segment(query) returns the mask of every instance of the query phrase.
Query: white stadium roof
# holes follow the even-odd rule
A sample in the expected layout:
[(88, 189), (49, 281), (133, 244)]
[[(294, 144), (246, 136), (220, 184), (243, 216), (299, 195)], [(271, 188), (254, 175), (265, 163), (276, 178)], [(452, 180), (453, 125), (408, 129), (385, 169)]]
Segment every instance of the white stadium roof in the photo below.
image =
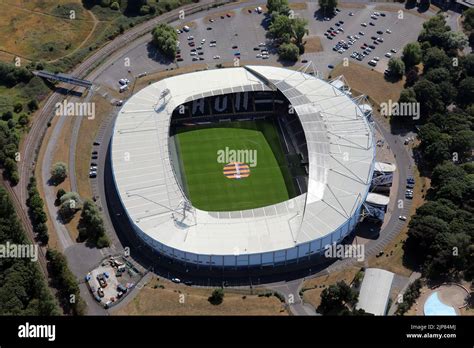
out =
[[(260, 253), (291, 248), (326, 236), (347, 222), (355, 213), (365, 199), (371, 182), (374, 163), (374, 150), (373, 131), (356, 103), (337, 88), (324, 81), (304, 73), (286, 69), (266, 66), (249, 66), (236, 68), (209, 70), (171, 77), (153, 84), (143, 89), (130, 98), (121, 109), (116, 120), (112, 142), (112, 165), (116, 186), (121, 200), (130, 219), (143, 233), (165, 245), (185, 252), (208, 255), (227, 255)], [(270, 90), (275, 86), (288, 98), (300, 120), (306, 136), (309, 160), (308, 192), (287, 201), (269, 206), (249, 210), (228, 212), (206, 212), (193, 207), (188, 203), (172, 169), (168, 142), (170, 120), (174, 109), (183, 103), (209, 96), (248, 91)], [(168, 94), (163, 98), (159, 98), (166, 89)]]

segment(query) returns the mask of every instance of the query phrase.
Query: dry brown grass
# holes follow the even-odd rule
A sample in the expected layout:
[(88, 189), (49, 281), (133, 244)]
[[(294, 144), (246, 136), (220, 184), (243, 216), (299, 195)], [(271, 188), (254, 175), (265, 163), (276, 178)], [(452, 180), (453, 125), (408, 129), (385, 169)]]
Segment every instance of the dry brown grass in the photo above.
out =
[(323, 49), (321, 42), (320, 37), (316, 36), (310, 36), (305, 39), (304, 48), (305, 46), (305, 53), (321, 52)]
[(295, 10), (306, 10), (308, 8), (307, 3), (303, 2), (301, 3), (290, 3), (289, 5), (290, 9)]
[(388, 100), (398, 100), (404, 84), (403, 80), (394, 83), (386, 81), (383, 74), (377, 71), (365, 67), (356, 63), (352, 63), (345, 67), (341, 64), (336, 66), (331, 73), (331, 77), (334, 78), (340, 75), (344, 75), (351, 89), (369, 96), (377, 105)]
[(345, 8), (352, 9), (350, 8), (358, 9), (365, 8), (366, 6), (366, 5), (359, 3), (347, 3), (343, 2), (345, 3), (340, 3), (338, 4), (338, 8)]
[[(209, 23), (209, 20), (212, 19), (216, 21), (218, 20), (229, 20), (233, 18), (235, 15), (235, 11), (231, 10), (227, 11), (221, 11), (223, 12), (214, 13), (205, 17), (204, 18), (204, 22)], [(229, 18), (225, 15), (230, 13), (231, 17), (232, 18)], [(221, 16), (224, 16), (224, 18), (222, 19), (221, 18)]]
[[(160, 279), (151, 281), (149, 285), (145, 286), (132, 301), (112, 314), (117, 315), (288, 315), (288, 313), (279, 299), (273, 296), (269, 297), (233, 293), (232, 290), (225, 290), (224, 301), (219, 305), (213, 305), (207, 300), (214, 289), (189, 287), (182, 285), (175, 284)], [(164, 289), (160, 288), (160, 284)]]
[[(308, 289), (303, 292), (303, 300), (311, 304), (316, 308), (320, 305), (320, 298), (322, 291), (330, 285), (335, 284), (340, 281), (344, 281), (348, 284), (350, 284), (359, 270), (360, 270), (360, 267), (353, 266), (349, 266), (341, 271), (331, 273), (327, 275), (322, 276), (305, 281), (301, 290)], [(321, 285), (325, 285), (325, 287), (321, 287)]]
[[(89, 13), (83, 9), (80, 0), (61, 0), (48, 2), (44, 1), (27, 1), (10, 0), (6, 1), (2, 1), (2, 10), (0, 13), (0, 36), (2, 39), (0, 42), (0, 49), (15, 54), (33, 59), (54, 59), (66, 55), (80, 45), (87, 38), (91, 31), (92, 25), (92, 19)], [(72, 20), (55, 16), (54, 10), (58, 4), (74, 3), (78, 5), (76, 13), (76, 20)], [(50, 51), (45, 46), (50, 45), (55, 48)], [(67, 44), (70, 44), (70, 48), (66, 49)]]
[(114, 106), (112, 105), (100, 95), (96, 94), (92, 97), (91, 102), (95, 103), (95, 118), (92, 119), (84, 118), (81, 123), (79, 131), (76, 149), (75, 167), (76, 169), (76, 180), (78, 192), (83, 199), (88, 198), (92, 198), (93, 195), (89, 177), (89, 170), (91, 161), (92, 145), (96, 138), (98, 130), (103, 121), (110, 115), (113, 110)]

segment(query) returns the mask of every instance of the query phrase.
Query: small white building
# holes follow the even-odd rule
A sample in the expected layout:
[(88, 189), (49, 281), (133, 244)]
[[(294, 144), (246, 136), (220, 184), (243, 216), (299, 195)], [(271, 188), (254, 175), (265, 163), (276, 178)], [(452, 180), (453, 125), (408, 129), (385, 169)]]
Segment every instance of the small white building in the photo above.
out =
[(385, 315), (390, 293), (391, 288), (394, 276), (394, 273), (382, 269), (372, 268), (366, 268), (364, 278), (360, 290), (358, 304), (356, 305), (356, 309), (362, 309), (366, 312), (376, 315)]

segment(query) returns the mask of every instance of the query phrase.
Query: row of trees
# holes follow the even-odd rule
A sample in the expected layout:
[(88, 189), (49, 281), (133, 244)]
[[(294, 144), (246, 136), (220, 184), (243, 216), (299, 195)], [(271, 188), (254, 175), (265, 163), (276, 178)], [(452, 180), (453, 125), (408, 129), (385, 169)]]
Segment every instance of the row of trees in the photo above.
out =
[(17, 161), (20, 160), (18, 151), (19, 141), (19, 137), (17, 133), (4, 122), (0, 122), (0, 166), (2, 166), (4, 170), (4, 175), (6, 179), (10, 181), (12, 185), (16, 185), (19, 181), (19, 175), (18, 170)]
[[(427, 202), (418, 209), (409, 224), (408, 237), (404, 245), (405, 261), (421, 268), (424, 276), (435, 280), (452, 280), (461, 277), (472, 279), (474, 275), (474, 164), (469, 162), (474, 144), (474, 55), (459, 56), (458, 52), (467, 42), (462, 34), (451, 31), (442, 15), (438, 15), (425, 22), (417, 43), (411, 43), (405, 46), (402, 58), (406, 67), (407, 88), (401, 93), (400, 102), (416, 102), (420, 104), (421, 117), (418, 137), (421, 142), (416, 149), (419, 167), (431, 177), (431, 189), (426, 193)], [(422, 62), (423, 74), (419, 75), (418, 66)]]
[(268, 12), (271, 17), (271, 23), (269, 27), (268, 35), (279, 44), (279, 52), (280, 58), (290, 61), (294, 61), (298, 60), (299, 56), (304, 50), (303, 40), (304, 36), (308, 34), (308, 28), (307, 30), (308, 21), (303, 18), (294, 17), (290, 10), (289, 5), (287, 0), (268, 0), (267, 4)]
[(20, 83), (28, 83), (32, 79), (33, 75), (29, 70), (23, 67), (17, 67), (13, 64), (10, 63), (0, 62), (0, 85), (8, 87), (12, 87)]
[[(459, 107), (466, 108), (474, 98), (474, 56), (470, 54), (465, 56), (459, 56), (458, 51), (468, 43), (462, 33), (451, 31), (442, 15), (436, 15), (423, 24), (423, 29), (417, 42), (407, 44), (404, 48), (402, 58), (406, 76), (406, 88), (401, 92), (400, 102), (420, 102), (421, 118), (420, 122), (424, 123), (432, 116), (438, 112), (445, 113), (446, 107), (454, 103)], [(418, 66), (421, 62), (423, 66), (423, 73), (421, 76)]]
[(84, 204), (82, 209), (81, 218), (79, 222), (79, 240), (82, 241), (88, 240), (88, 241), (93, 243), (99, 248), (106, 247), (110, 245), (109, 239), (108, 239), (106, 234), (103, 220), (97, 207), (91, 200), (86, 200)]
[(49, 236), (48, 229), (46, 224), (47, 220), (47, 216), (44, 210), (44, 204), (43, 200), (38, 192), (36, 179), (33, 177), (31, 177), (27, 188), (28, 190), (28, 198), (26, 203), (29, 208), (29, 213), (35, 233), (37, 233), (38, 240), (43, 244), (47, 244), (49, 240)]
[(77, 279), (68, 267), (67, 261), (64, 255), (58, 251), (49, 249), (46, 254), (52, 277), (55, 283), (55, 287), (59, 289), (59, 293), (63, 307), (67, 313), (75, 315), (83, 315), (85, 312), (85, 304), (80, 295), (80, 291)]
[(422, 286), (423, 285), (421, 280), (417, 279), (411, 284), (410, 284), (403, 295), (403, 301), (397, 305), (397, 309), (395, 313), (398, 315), (402, 315), (406, 313), (412, 306), (418, 298), (420, 295), (420, 290)]
[[(29, 259), (23, 258), (3, 258), (0, 264), (0, 315), (28, 315), (39, 316), (60, 315), (58, 304), (49, 290), (45, 280), (37, 264)], [(28, 244), (28, 240), (19, 222), (12, 204), (4, 188), (0, 186), (0, 244), (5, 245), (7, 242), (13, 244)]]

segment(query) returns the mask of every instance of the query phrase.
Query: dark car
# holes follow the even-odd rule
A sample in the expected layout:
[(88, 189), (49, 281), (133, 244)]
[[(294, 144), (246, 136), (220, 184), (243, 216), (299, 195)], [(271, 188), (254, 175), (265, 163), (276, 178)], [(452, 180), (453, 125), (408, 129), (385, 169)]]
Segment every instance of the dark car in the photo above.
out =
[(334, 69), (334, 66), (331, 64), (329, 64), (328, 67), (330, 69)]
[(309, 61), (305, 59), (304, 60), (303, 58), (302, 63), (307, 63)]
[(92, 155), (96, 155), (99, 153), (97, 151), (93, 151), (92, 154)]
[(378, 38), (375, 36), (371, 36), (371, 38), (372, 40), (376, 40)]
[(239, 46), (236, 45), (232, 46), (232, 49), (237, 49), (238, 47)]
[(385, 17), (387, 15), (384, 13), (380, 13), (380, 16)]
[(98, 156), (97, 155), (93, 155), (91, 158), (91, 159), (96, 160), (98, 159)]
[(178, 58), (177, 60), (178, 62), (182, 62), (183, 60), (183, 58)]
[(100, 146), (101, 143), (96, 141), (96, 142), (93, 143), (94, 146)]
[(254, 47), (253, 49), (254, 51), (258, 51), (261, 49), (258, 47)]
[(373, 45), (369, 45), (369, 48), (373, 49), (377, 48)]
[(188, 286), (194, 285), (193, 284), (193, 282), (189, 280), (188, 280), (183, 283)]
[(382, 35), (383, 33), (383, 31), (379, 30), (378, 29), (377, 34), (378, 34)]
[(205, 52), (202, 51), (198, 52), (198, 55), (203, 55), (204, 53)]

